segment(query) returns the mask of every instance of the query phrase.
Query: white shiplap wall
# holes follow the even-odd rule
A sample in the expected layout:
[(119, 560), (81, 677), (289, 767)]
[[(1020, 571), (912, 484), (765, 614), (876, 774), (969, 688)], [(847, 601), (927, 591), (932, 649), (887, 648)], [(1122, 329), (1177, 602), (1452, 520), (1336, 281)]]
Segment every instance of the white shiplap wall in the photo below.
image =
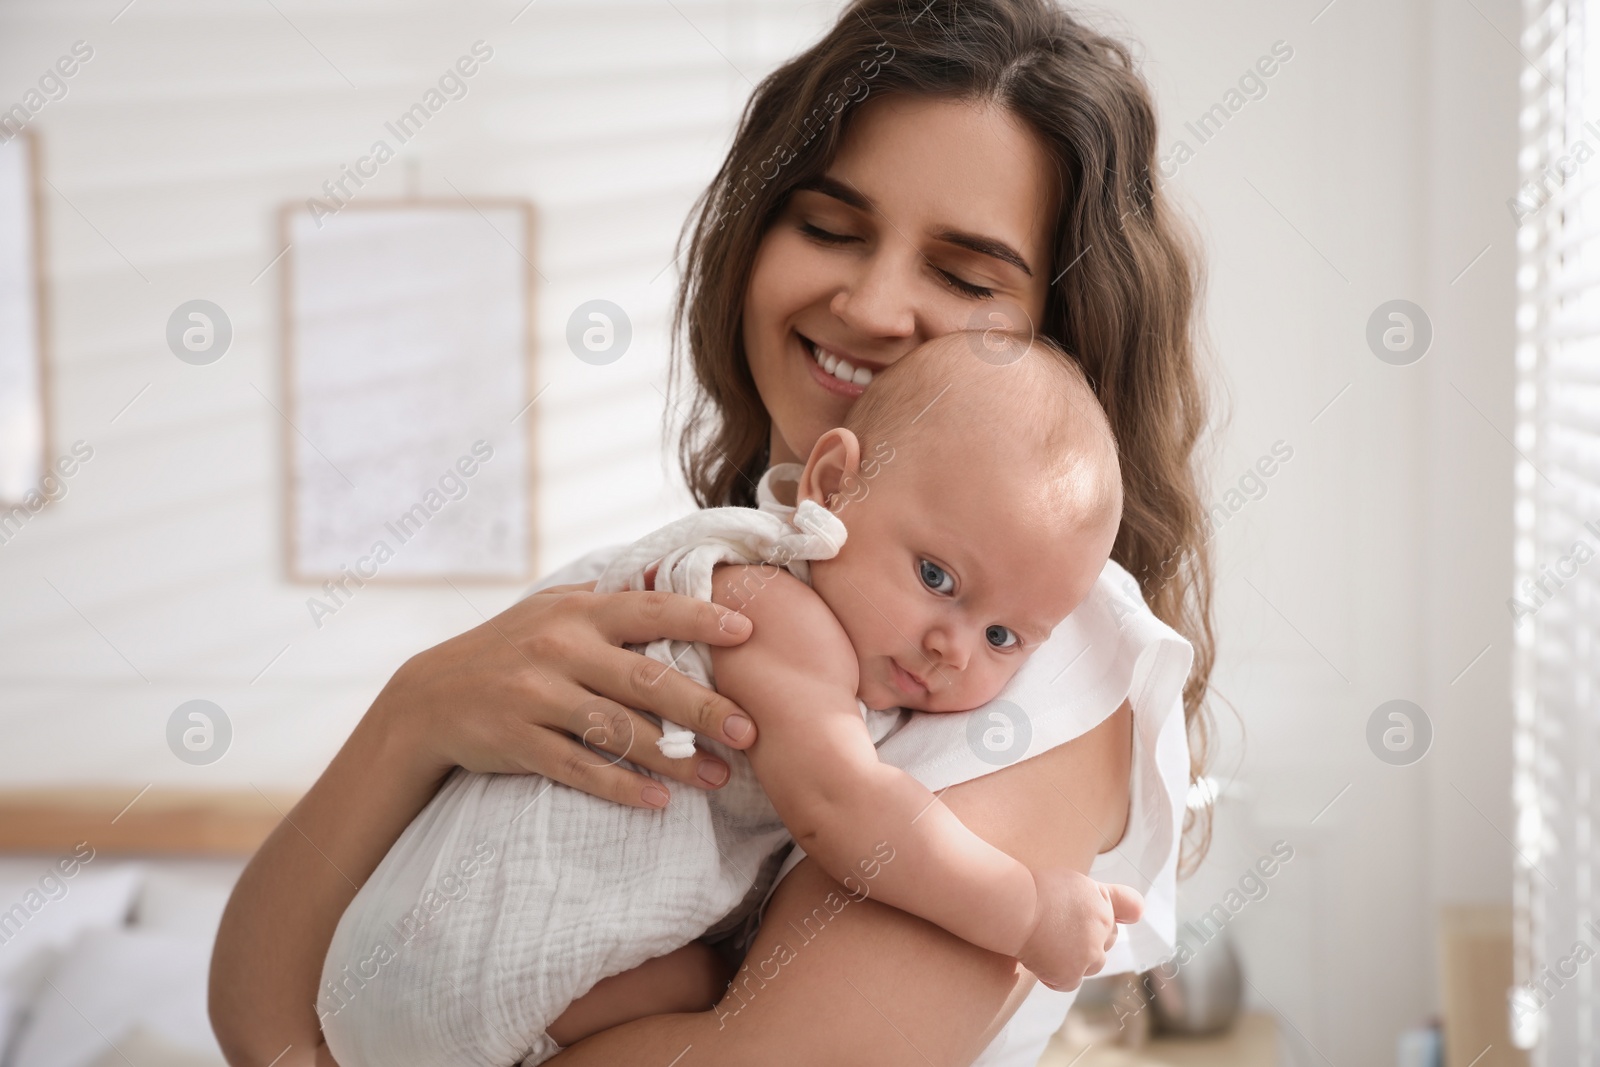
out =
[[(478, 37), (497, 49), (466, 101), (448, 106), (419, 139), (422, 192), (532, 196), (542, 208), (541, 368), (545, 562), (636, 532), (679, 508), (659, 464), (663, 326), (670, 274), (654, 282), (692, 197), (713, 170), (747, 86), (705, 38), (752, 78), (820, 32), (836, 3), (540, 0), (508, 26), (522, 2), (444, 8), (274, 2), (361, 88), (353, 90), (265, 0), (174, 6), (141, 0), (111, 25), (121, 1), (0, 0), (0, 108), (79, 37), (93, 41), (98, 55), (40, 118), (51, 179), (151, 279), (147, 285), (55, 192), (49, 195), (57, 349), (54, 410), (61, 444), (85, 436), (98, 450), (65, 501), (0, 553), (0, 776), (11, 779), (298, 783), (311, 777), (396, 663), (478, 620), (453, 592), (366, 590), (319, 634), (278, 570), (278, 421), (251, 386), (276, 395), (275, 277), (250, 282), (273, 255), (271, 212), (279, 201), (308, 196)], [(1122, 0), (1092, 7), (1135, 37), (1162, 107), (1164, 153), (1279, 38), (1297, 55), (1169, 185), (1202, 224), (1211, 267), (1210, 324), (1232, 417), (1215, 448), (1213, 502), (1280, 437), (1296, 450), (1269, 489), (1217, 532), (1219, 690), (1225, 697), (1217, 772), (1255, 787), (1251, 815), (1229, 810), (1203, 877), (1185, 887), (1185, 907), (1206, 908), (1279, 836), (1298, 857), (1234, 926), (1257, 1008), (1278, 1010), (1293, 1063), (1392, 1063), (1396, 1033), (1435, 1012), (1434, 904), (1509, 896), (1509, 627), (1514, 230), (1503, 205), (1515, 188), (1518, 5), (1512, 0), (1388, 2)], [(608, 368), (564, 358), (560, 327), (573, 305), (599, 295), (636, 309), (636, 353)], [(238, 329), (234, 352), (210, 369), (182, 366), (165, 350), (161, 328), (173, 306), (200, 295), (228, 307)], [(161, 726), (177, 702), (202, 695), (224, 704), (236, 721), (234, 751), (211, 768), (187, 768), (165, 751)], [(1409, 369), (1379, 364), (1362, 337), (1372, 309), (1395, 296), (1423, 302), (1436, 326), (1433, 352)], [(1372, 708), (1393, 696), (1419, 700), (1436, 724), (1433, 751), (1411, 768), (1379, 763), (1363, 736)], [(151, 679), (144, 683), (43, 580), (47, 577)], [(511, 601), (516, 589), (468, 589), (485, 612)], [(376, 192), (400, 192), (401, 171), (387, 169)], [(151, 388), (112, 426), (108, 420), (148, 382)]]
[[(400, 661), (510, 605), (521, 585), (448, 587), (366, 588), (318, 631), (304, 603), (312, 588), (287, 583), (282, 570), (280, 445), (287, 426), (261, 394), (280, 405), (278, 295), (276, 208), (315, 195), (385, 129), (480, 39), (494, 55), (358, 197), (528, 197), (539, 210), (538, 384), (541, 570), (599, 544), (634, 537), (689, 505), (661, 439), (673, 243), (692, 200), (717, 166), (751, 82), (827, 24), (835, 6), (791, 0), (485, 3), (241, 2), (15, 0), (0, 5), (0, 108), (10, 107), (79, 39), (95, 53), (31, 122), (42, 150), (52, 353), (49, 367), (53, 456), (81, 438), (95, 450), (62, 499), (0, 548), (0, 772), (4, 783), (87, 781), (292, 784), (308, 782)], [(634, 345), (619, 363), (589, 367), (565, 349), (564, 323), (575, 305), (598, 296), (620, 303), (634, 320)], [(231, 351), (209, 368), (184, 365), (165, 348), (165, 320), (176, 305), (200, 297), (223, 306), (235, 326)], [(180, 702), (212, 699), (231, 716), (235, 739), (222, 761), (197, 769), (166, 750), (165, 721)]]

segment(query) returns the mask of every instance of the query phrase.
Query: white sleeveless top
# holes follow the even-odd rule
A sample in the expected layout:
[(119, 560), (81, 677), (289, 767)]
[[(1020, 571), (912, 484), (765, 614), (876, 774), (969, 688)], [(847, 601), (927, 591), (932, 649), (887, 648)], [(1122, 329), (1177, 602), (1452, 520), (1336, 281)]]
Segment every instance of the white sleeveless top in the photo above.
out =
[[(909, 714), (877, 745), (881, 760), (905, 770), (932, 791), (972, 780), (1060, 745), (1089, 731), (1128, 700), (1134, 717), (1129, 819), (1121, 843), (1096, 858), (1089, 874), (1097, 880), (1128, 885), (1145, 895), (1145, 913), (1138, 923), (1123, 927), (1102, 974), (1147, 970), (1171, 957), (1175, 950), (1176, 870), (1189, 781), (1189, 753), (1181, 693), (1193, 659), (1192, 645), (1148, 610), (1130, 573), (1109, 561), (1085, 600), (1032, 655), (995, 701), (969, 713)], [(1033, 1067), (1076, 995), (1038, 985), (975, 1063), (984, 1067)], [(531, 590), (594, 580), (626, 545), (595, 550), (548, 576)], [(780, 879), (804, 857), (796, 846), (779, 872)]]

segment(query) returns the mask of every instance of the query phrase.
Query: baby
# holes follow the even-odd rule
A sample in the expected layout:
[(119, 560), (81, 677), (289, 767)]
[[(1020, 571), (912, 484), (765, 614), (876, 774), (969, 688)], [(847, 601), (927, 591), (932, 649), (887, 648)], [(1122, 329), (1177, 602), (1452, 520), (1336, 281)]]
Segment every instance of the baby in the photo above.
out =
[[(702, 510), (638, 542), (608, 567), (596, 589), (663, 588), (711, 599), (751, 617), (752, 637), (730, 649), (657, 642), (646, 653), (718, 688), (756, 721), (758, 740), (744, 755), (701, 737), (697, 741), (729, 762), (731, 780), (716, 792), (679, 794), (664, 811), (621, 807), (537, 777), (456, 773), (400, 839), (346, 911), (329, 949), (319, 1010), (328, 1046), (342, 1067), (469, 1062), (537, 1064), (581, 1036), (644, 1015), (709, 1008), (727, 979), (706, 939), (738, 929), (766, 896), (787, 833), (854, 896), (873, 895), (981, 947), (1016, 958), (1048, 985), (1074, 987), (1106, 939), (1086, 918), (1105, 911), (1109, 891), (1076, 871), (1034, 871), (974, 835), (916, 779), (878, 760), (874, 745), (898, 725), (902, 712), (966, 712), (988, 703), (1090, 590), (1106, 563), (1120, 522), (1120, 475), (1111, 430), (1078, 366), (1041, 342), (1010, 341), (1005, 362), (975, 334), (950, 334), (923, 345), (878, 374), (845, 423), (821, 436), (804, 465), (774, 466), (758, 486), (761, 507)], [(669, 728), (662, 750), (682, 756), (684, 738)]]

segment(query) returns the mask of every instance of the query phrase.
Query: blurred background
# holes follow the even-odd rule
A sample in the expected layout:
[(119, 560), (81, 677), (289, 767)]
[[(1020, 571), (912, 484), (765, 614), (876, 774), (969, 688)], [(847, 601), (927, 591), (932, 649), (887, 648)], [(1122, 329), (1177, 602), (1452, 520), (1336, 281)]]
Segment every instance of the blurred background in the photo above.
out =
[[(539, 575), (596, 546), (633, 538), (691, 507), (663, 436), (675, 239), (693, 201), (715, 172), (754, 81), (823, 32), (840, 5), (816, 0), (513, 0), (451, 4), (281, 0), (0, 0), (0, 123), (13, 164), (4, 217), (12, 338), (38, 307), (40, 381), (15, 357), (0, 388), (44, 398), (36, 419), (14, 409), (0, 445), (26, 471), (31, 447), (60, 475), (49, 502), (0, 527), (0, 774), (10, 798), (0, 909), (22, 901), (30, 917), (0, 948), (11, 1065), (214, 1062), (193, 989), (235, 860), (125, 860), (114, 852), (160, 852), (166, 814), (205, 826), (216, 813), (184, 807), (185, 792), (238, 797), (216, 834), (246, 836), (313, 779), (402, 660), (503, 610)], [(1553, 160), (1525, 147), (1541, 129), (1574, 138), (1583, 85), (1577, 47), (1551, 44), (1589, 5), (1481, 0), (1234, 0), (1221, 4), (1126, 0), (1084, 12), (1131, 42), (1160, 103), (1164, 185), (1199, 227), (1209, 266), (1206, 319), (1218, 408), (1205, 460), (1219, 576), (1215, 838), (1204, 866), (1185, 886), (1181, 920), (1221, 912), (1239, 965), (1167, 1006), (1169, 1030), (1216, 1001), (1227, 1035), (1186, 1043), (1082, 1028), (1062, 1039), (1096, 1046), (1080, 1063), (1432, 1064), (1441, 1024), (1451, 1065), (1528, 1063), (1508, 1032), (1508, 990), (1567, 952), (1591, 912), (1586, 768), (1561, 769), (1590, 735), (1597, 572), (1577, 572), (1538, 624), (1566, 624), (1568, 727), (1547, 736), (1513, 695), (1520, 632), (1507, 596), (1583, 534), (1517, 547), (1536, 515), (1534, 402), (1516, 403), (1534, 360), (1518, 348), (1519, 261), (1528, 301), (1561, 211), (1518, 189)], [(427, 369), (355, 418), (334, 419), (292, 354), (340, 347), (315, 283), (355, 269), (353, 255), (390, 266), (384, 292), (344, 294), (410, 308), (459, 285), (501, 293), (477, 351), (529, 351), (495, 395), (445, 398), (476, 432), (437, 433), (396, 482), (380, 442), (407, 437)], [(328, 592), (338, 561), (358, 562), (336, 514), (313, 521), (333, 474), (372, 489), (374, 514), (399, 516), (481, 439), (515, 502), (496, 513), (479, 490), (429, 529), (430, 547), (396, 555), (394, 580)], [(440, 257), (476, 247), (499, 266), (417, 296), (430, 262), (393, 259), (381, 232), (356, 251), (293, 230), (296, 214), (408, 226), (401, 199), (468, 223), (425, 233)], [(1540, 998), (1544, 1063), (1596, 1063), (1594, 971), (1580, 962)], [(56, 818), (153, 835), (64, 870), (72, 850), (42, 849)], [(586, 359), (572, 339), (590, 328), (628, 331), (618, 355)], [(515, 550), (464, 562), (451, 544), (493, 527)], [(1564, 776), (1578, 790), (1553, 824), (1539, 789)], [(25, 902), (51, 870), (71, 889), (38, 909)], [(1538, 926), (1540, 893), (1570, 926)], [(363, 163), (381, 138), (394, 158)]]

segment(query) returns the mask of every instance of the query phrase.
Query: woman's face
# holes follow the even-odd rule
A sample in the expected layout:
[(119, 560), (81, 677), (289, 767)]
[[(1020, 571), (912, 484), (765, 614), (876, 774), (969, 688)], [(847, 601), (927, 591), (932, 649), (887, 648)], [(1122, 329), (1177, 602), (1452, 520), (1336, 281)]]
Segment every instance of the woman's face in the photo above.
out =
[(822, 433), (839, 425), (874, 373), (929, 338), (974, 326), (1015, 325), (1016, 307), (1038, 323), (1054, 268), (1049, 242), (1059, 203), (1052, 163), (1034, 135), (1009, 113), (993, 105), (939, 98), (886, 95), (863, 104), (833, 163), (822, 178), (794, 191), (759, 246), (743, 310), (743, 340), (755, 383), (773, 423), (771, 462), (802, 462)]

